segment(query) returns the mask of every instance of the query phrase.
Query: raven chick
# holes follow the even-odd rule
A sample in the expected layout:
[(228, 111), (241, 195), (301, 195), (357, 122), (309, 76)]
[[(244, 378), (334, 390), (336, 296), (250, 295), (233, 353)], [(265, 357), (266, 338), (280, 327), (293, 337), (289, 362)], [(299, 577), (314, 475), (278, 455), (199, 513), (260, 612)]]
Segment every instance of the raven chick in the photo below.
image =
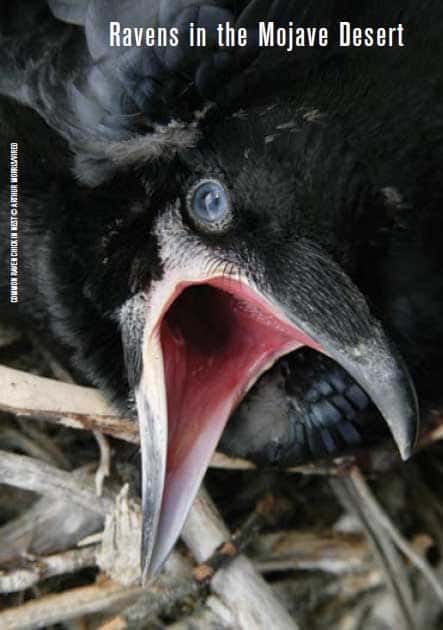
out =
[[(232, 453), (274, 463), (294, 463), (337, 454), (373, 439), (380, 431), (380, 416), (384, 418), (404, 458), (410, 455), (418, 429), (417, 389), (423, 407), (438, 399), (443, 328), (442, 180), (442, 9), (439, 2), (392, 2), (389, 7), (355, 6), (348, 2), (173, 2), (79, 0), (68, 3), (52, 0), (33, 3), (32, 16), (20, 4), (2, 10), (1, 63), (1, 132), (5, 141), (19, 140), (21, 159), (20, 260), (20, 302), (7, 310), (49, 333), (78, 377), (105, 389), (122, 408), (138, 416), (141, 440), (144, 521), (143, 556), (145, 575), (159, 570), (177, 538), (217, 442)], [(227, 22), (255, 34), (259, 20), (285, 26), (291, 20), (298, 25), (335, 27), (339, 19), (358, 24), (404, 24), (407, 47), (395, 49), (342, 49), (337, 45), (293, 53), (260, 49), (253, 35), (245, 48), (220, 49), (215, 38), (216, 24)], [(206, 48), (176, 47), (109, 48), (109, 21), (185, 31), (190, 22), (205, 27), (209, 38)], [(2, 198), (2, 225), (9, 223), (7, 200)], [(38, 21), (38, 30), (27, 28), (27, 17)]]

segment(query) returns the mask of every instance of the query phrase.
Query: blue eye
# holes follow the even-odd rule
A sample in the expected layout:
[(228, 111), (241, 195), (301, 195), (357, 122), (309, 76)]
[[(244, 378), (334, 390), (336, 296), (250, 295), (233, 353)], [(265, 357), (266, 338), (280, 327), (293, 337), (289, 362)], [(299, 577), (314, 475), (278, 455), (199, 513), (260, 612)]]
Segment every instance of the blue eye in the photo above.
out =
[(199, 227), (209, 231), (220, 232), (224, 231), (230, 223), (232, 219), (231, 205), (228, 193), (224, 186), (216, 180), (207, 179), (201, 181), (192, 189), (188, 198), (188, 209), (193, 219)]

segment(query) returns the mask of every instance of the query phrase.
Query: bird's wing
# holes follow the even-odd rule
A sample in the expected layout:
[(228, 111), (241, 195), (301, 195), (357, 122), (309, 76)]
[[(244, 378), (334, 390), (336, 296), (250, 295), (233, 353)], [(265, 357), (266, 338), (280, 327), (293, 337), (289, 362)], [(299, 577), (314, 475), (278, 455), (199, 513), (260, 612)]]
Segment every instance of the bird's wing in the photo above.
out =
[[(36, 0), (31, 11), (38, 27), (30, 28), (25, 22), (13, 29), (9, 28), (20, 10), (24, 18), (30, 13), (25, 1), (18, 0), (17, 9), (0, 9), (3, 25), (0, 43), (0, 64), (11, 69), (0, 77), (0, 93), (7, 94), (35, 109), (46, 121), (70, 143), (75, 157), (75, 173), (82, 181), (91, 185), (99, 183), (120, 166), (173, 153), (176, 148), (185, 147), (195, 141), (197, 120), (208, 103), (231, 104), (246, 97), (247, 105), (262, 90), (269, 90), (274, 81), (295, 81), (305, 74), (312, 60), (316, 63), (323, 50), (316, 48), (294, 55), (278, 49), (260, 49), (257, 45), (257, 23), (261, 21), (288, 26), (289, 21), (299, 24), (320, 25), (319, 20), (337, 13), (337, 6), (347, 1), (309, 3), (299, 0), (73, 0), (48, 0), (49, 10), (44, 0)], [(122, 28), (129, 27), (166, 29), (166, 38), (173, 28), (178, 30), (178, 44), (146, 46), (143, 30), (141, 47), (132, 37), (132, 46), (110, 46), (110, 22), (118, 22)], [(248, 46), (228, 48), (218, 46), (216, 26), (227, 22), (236, 28), (243, 27), (248, 30)], [(206, 46), (189, 46), (189, 23), (196, 28), (204, 27), (207, 37)]]

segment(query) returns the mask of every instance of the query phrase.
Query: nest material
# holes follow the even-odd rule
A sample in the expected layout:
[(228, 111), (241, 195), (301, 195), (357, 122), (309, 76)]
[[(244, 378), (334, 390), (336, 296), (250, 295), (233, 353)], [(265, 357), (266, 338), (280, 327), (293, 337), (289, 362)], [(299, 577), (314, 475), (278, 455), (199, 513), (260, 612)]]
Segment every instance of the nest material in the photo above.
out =
[(287, 471), (257, 470), (251, 463), (216, 455), (188, 519), (181, 539), (157, 581), (144, 587), (140, 584), (139, 555), (141, 518), (138, 481), (138, 439), (136, 425), (117, 416), (97, 391), (66, 383), (70, 377), (35, 340), (29, 341), (16, 330), (0, 329), (0, 585), (0, 628), (84, 627), (117, 630), (128, 628), (171, 628), (175, 630), (228, 628), (381, 630), (385, 628), (438, 628), (443, 604), (443, 572), (440, 561), (443, 513), (440, 454), (443, 419), (436, 413), (422, 441), (423, 452), (404, 465), (389, 446), (330, 464), (301, 467)]

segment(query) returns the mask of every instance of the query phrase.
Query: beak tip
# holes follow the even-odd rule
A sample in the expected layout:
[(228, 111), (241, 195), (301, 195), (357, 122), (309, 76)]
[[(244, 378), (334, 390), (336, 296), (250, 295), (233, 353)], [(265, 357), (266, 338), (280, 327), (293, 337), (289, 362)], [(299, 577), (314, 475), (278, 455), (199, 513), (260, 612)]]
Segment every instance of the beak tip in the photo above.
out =
[(407, 461), (412, 456), (413, 450), (413, 444), (409, 444), (402, 446), (400, 450), (400, 454), (403, 461)]
[(151, 583), (155, 580), (158, 575), (158, 570), (153, 570), (151, 563), (145, 560), (142, 560), (141, 571), (141, 582), (143, 587), (147, 587), (151, 585)]
[(157, 574), (153, 574), (149, 569), (144, 569), (143, 571), (142, 569), (141, 583), (143, 588), (149, 588), (156, 579), (157, 578)]
[(155, 576), (153, 569), (152, 557), (153, 547), (150, 539), (146, 537), (146, 530), (145, 528), (141, 548), (141, 558), (140, 562), (141, 576), (141, 582), (144, 587), (150, 584), (150, 583)]
[(414, 411), (409, 416), (404, 425), (407, 429), (406, 433), (403, 437), (403, 439), (397, 442), (398, 447), (402, 460), (405, 461), (409, 459), (413, 455), (418, 439), (420, 422), (418, 406), (416, 397), (414, 397)]
[(140, 564), (141, 576), (141, 582), (143, 587), (144, 587), (149, 583), (150, 577), (149, 566), (149, 562), (147, 559), (146, 555), (142, 552)]
[(164, 565), (165, 560), (159, 561), (155, 556), (154, 550), (151, 548), (149, 553), (143, 553), (142, 549), (141, 564), (141, 580), (143, 586), (147, 586), (153, 583), (158, 577)]

